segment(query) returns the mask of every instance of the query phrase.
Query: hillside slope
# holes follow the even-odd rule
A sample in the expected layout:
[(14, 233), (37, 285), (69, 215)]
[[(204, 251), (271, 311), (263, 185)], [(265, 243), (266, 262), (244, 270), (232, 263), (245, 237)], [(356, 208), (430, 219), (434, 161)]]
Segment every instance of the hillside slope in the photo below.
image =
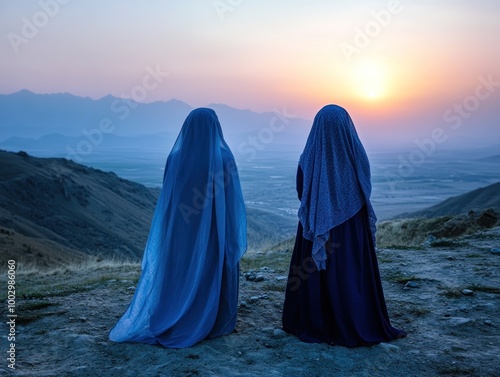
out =
[[(98, 258), (141, 259), (156, 203), (160, 190), (156, 188), (148, 188), (140, 184), (120, 178), (113, 173), (90, 168), (65, 159), (32, 157), (23, 152), (16, 153), (0, 151), (0, 262), (13, 259), (44, 266), (74, 262), (93, 256)], [(282, 221), (278, 215), (258, 209), (247, 209), (249, 249), (269, 247), (282, 240), (286, 230), (282, 229)]]
[(0, 151), (0, 243), (2, 259), (13, 257), (24, 259), (35, 258), (37, 263), (48, 264), (69, 259), (79, 259), (89, 254), (108, 257), (115, 256), (134, 258), (141, 257), (159, 190), (146, 188), (142, 185), (119, 178), (114, 174), (83, 166), (68, 160), (51, 158), (45, 159), (32, 157), (23, 152), (15, 153)]
[(417, 217), (430, 218), (443, 216), (464, 214), (472, 210), (475, 211), (481, 211), (489, 208), (500, 209), (500, 182), (471, 191), (467, 193), (454, 197), (449, 198), (431, 207), (419, 211), (403, 214), (396, 217), (401, 218), (419, 218)]

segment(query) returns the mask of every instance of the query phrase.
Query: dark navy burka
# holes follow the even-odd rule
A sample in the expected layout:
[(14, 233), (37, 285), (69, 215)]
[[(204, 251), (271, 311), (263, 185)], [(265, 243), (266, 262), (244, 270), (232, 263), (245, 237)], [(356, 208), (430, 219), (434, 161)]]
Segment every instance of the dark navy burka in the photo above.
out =
[[(304, 342), (322, 342), (349, 347), (366, 346), (388, 341), (405, 336), (405, 332), (391, 326), (382, 289), (369, 216), (369, 199), (351, 216), (341, 223), (330, 228), (323, 236), (325, 240), (323, 252), (326, 259), (313, 255), (313, 241), (305, 237), (303, 223), (310, 225), (306, 217), (302, 217), (298, 227), (295, 244), (290, 266), (282, 319), (284, 330), (297, 336)], [(311, 202), (313, 189), (305, 191), (308, 183), (304, 179), (303, 167), (308, 166), (306, 158), (301, 158), (297, 174), (297, 192), (302, 204)], [(315, 190), (319, 193), (318, 204), (328, 207), (327, 199), (321, 197), (326, 190)], [(358, 189), (355, 181), (349, 191), (356, 193)], [(314, 186), (313, 180), (309, 178), (309, 186)], [(318, 222), (315, 227), (319, 226), (319, 216), (314, 216)], [(317, 163), (314, 170), (319, 171)], [(331, 216), (336, 216), (333, 209)], [(320, 215), (328, 217), (328, 213)], [(309, 199), (302, 196), (309, 195)]]

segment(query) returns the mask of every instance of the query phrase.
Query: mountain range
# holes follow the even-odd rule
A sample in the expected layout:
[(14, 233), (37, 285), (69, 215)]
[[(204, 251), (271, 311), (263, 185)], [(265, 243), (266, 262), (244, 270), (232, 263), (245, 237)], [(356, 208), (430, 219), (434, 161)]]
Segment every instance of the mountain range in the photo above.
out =
[[(54, 94), (37, 94), (24, 89), (16, 93), (0, 95), (0, 147), (7, 150), (45, 151), (57, 156), (67, 156), (69, 146), (75, 149), (79, 142), (88, 141), (94, 146), (98, 144), (110, 148), (125, 148), (146, 146), (150, 148), (164, 148), (172, 144), (180, 129), (185, 118), (192, 109), (190, 105), (175, 99), (165, 102), (140, 103), (109, 95), (96, 100), (86, 97), (79, 97), (68, 93)], [(273, 112), (261, 113), (237, 109), (221, 104), (213, 104), (206, 106), (215, 110), (221, 123), (225, 137), (230, 145), (244, 148), (251, 138), (256, 138), (261, 144), (270, 143), (275, 147), (304, 144), (312, 122), (290, 115), (286, 108), (277, 109)]]

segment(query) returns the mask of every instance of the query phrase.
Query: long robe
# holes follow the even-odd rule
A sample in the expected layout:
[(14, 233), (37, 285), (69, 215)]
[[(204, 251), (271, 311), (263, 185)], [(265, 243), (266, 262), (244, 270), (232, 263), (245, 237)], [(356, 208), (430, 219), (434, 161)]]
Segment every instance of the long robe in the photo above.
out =
[(218, 336), (232, 332), (236, 323), (238, 292), (239, 260), (246, 250), (246, 213), (234, 157), (224, 140), (219, 122), (214, 110), (202, 108), (192, 111), (187, 118), (166, 162), (163, 185), (155, 211), (142, 262), (142, 273), (130, 306), (109, 334), (109, 339), (116, 342), (135, 342), (161, 345), (171, 348), (182, 348), (191, 346), (204, 339)]
[(343, 108), (333, 105), (324, 107), (316, 116), (303, 153), (299, 161), (296, 186), (301, 204), (299, 210), (299, 222), (294, 249), (291, 261), (282, 318), (283, 328), (306, 342), (324, 342), (351, 347), (374, 344), (405, 336), (405, 332), (391, 326), (384, 298), (375, 251), (375, 215), (369, 199), (371, 191), (370, 170), (368, 159), (349, 115)]

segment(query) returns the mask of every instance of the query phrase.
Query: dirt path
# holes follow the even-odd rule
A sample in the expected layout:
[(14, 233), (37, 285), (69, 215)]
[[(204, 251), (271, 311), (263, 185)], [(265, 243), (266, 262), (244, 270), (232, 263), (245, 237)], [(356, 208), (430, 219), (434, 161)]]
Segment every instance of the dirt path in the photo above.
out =
[[(47, 276), (32, 274), (18, 276), (18, 287), (25, 285), (26, 299), (18, 298), (18, 311), (22, 324), (17, 325), (17, 370), (11, 375), (26, 376), (332, 376), (417, 376), (451, 375), (497, 376), (500, 362), (500, 278), (499, 274), (500, 256), (490, 251), (500, 247), (500, 227), (474, 236), (423, 249), (382, 249), (378, 254), (388, 310), (394, 326), (404, 329), (409, 333), (407, 338), (372, 347), (350, 349), (319, 344), (305, 344), (280, 330), (281, 311), (284, 294), (286, 265), (291, 253), (284, 251), (249, 254), (243, 266), (240, 289), (240, 306), (237, 331), (227, 336), (202, 342), (190, 349), (172, 350), (156, 346), (112, 343), (107, 340), (107, 333), (129, 304), (139, 272), (138, 267), (94, 269), (59, 273)], [(243, 274), (251, 269), (265, 279), (258, 282), (247, 280)], [(9, 371), (4, 360), (0, 372), (7, 375)]]

